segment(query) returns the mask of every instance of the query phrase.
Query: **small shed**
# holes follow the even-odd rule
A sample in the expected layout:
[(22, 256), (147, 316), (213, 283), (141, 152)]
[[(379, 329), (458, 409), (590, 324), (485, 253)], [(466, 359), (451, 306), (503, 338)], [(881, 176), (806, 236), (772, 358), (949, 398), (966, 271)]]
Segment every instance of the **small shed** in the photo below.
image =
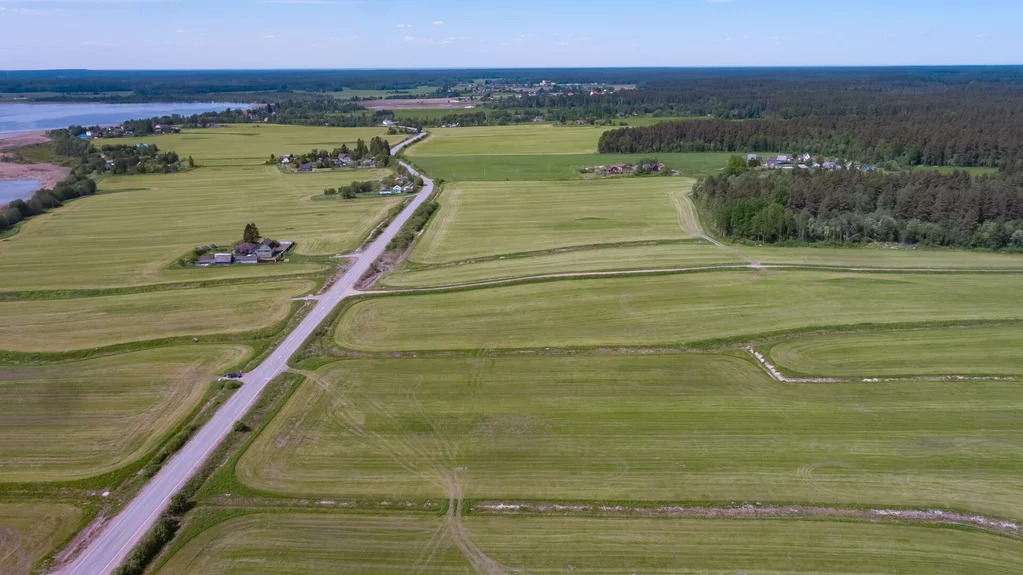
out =
[(224, 265), (233, 263), (233, 255), (230, 253), (215, 253), (214, 256), (213, 264), (219, 265), (224, 264)]
[(246, 264), (254, 264), (258, 263), (258, 257), (255, 255), (246, 255), (235, 258), (235, 263)]

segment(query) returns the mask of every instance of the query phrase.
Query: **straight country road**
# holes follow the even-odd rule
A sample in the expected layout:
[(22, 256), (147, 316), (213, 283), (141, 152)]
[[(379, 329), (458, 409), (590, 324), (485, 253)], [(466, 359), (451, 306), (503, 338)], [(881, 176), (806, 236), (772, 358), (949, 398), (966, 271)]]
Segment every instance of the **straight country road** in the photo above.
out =
[[(433, 181), (420, 174), (409, 165), (401, 162), (414, 176), (423, 176), (424, 187), (375, 240), (358, 253), (353, 264), (329, 290), (320, 296), (309, 313), (299, 324), (261, 364), (242, 378), (242, 385), (184, 447), (174, 455), (119, 514), (105, 524), (101, 530), (72, 562), (56, 572), (74, 575), (107, 575), (122, 563), (132, 549), (154, 524), (173, 496), (197, 471), (220, 442), (231, 432), (234, 423), (250, 409), (268, 383), (287, 369), (287, 361), (342, 300), (358, 293), (354, 286), (384, 252), (386, 247), (413, 213), (433, 193)], [(426, 136), (425, 131), (391, 148), (391, 154), (395, 155), (404, 147)]]

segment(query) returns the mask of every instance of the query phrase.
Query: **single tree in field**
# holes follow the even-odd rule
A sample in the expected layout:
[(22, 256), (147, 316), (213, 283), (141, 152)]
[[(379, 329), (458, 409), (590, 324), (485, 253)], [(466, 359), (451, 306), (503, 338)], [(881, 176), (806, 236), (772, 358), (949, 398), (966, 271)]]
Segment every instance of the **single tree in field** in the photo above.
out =
[(252, 243), (254, 244), (259, 242), (261, 240), (261, 236), (258, 228), (255, 223), (248, 223), (245, 227), (243, 233), (243, 242)]

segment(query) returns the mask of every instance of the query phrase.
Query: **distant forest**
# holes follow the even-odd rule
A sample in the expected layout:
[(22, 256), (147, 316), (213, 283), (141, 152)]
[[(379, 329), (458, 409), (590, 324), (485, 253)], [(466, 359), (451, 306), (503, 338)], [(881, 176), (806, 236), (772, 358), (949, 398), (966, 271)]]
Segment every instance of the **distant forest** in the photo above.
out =
[(762, 242), (890, 242), (993, 249), (1023, 249), (1023, 174), (1009, 170), (995, 176), (973, 177), (964, 172), (942, 174), (932, 170), (894, 173), (847, 170), (816, 172), (808, 170), (769, 170), (734, 174), (724, 173), (703, 179), (694, 187), (693, 196), (718, 232), (731, 237)]

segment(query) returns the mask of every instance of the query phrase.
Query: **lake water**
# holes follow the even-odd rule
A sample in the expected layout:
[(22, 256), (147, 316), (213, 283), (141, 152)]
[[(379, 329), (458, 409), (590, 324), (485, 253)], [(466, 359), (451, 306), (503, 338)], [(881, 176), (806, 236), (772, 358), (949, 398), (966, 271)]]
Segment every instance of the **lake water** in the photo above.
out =
[(87, 126), (113, 124), (132, 119), (140, 119), (174, 114), (189, 115), (206, 112), (245, 107), (246, 104), (208, 102), (204, 103), (148, 103), (126, 104), (82, 103), (0, 103), (0, 134), (26, 131), (55, 129), (75, 125)]
[(4, 205), (16, 199), (29, 199), (35, 191), (41, 187), (41, 181), (34, 179), (20, 179), (6, 180), (0, 179), (0, 205)]

